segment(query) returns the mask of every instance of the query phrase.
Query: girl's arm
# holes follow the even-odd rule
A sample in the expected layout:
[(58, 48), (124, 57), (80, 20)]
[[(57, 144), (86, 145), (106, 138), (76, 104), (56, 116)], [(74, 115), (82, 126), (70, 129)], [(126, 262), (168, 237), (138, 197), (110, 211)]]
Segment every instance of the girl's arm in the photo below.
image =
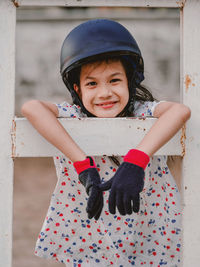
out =
[(176, 133), (190, 117), (190, 109), (182, 104), (167, 102), (162, 102), (156, 106), (153, 115), (158, 118), (158, 119), (151, 128), (136, 148), (128, 151), (124, 158), (124, 160), (112, 178), (100, 186), (101, 190), (106, 190), (111, 189), (108, 201), (109, 210), (111, 214), (116, 214), (116, 206), (121, 215), (131, 214), (133, 212), (138, 212), (140, 207), (140, 194), (144, 187), (145, 169), (149, 161), (149, 156), (151, 156), (162, 146), (173, 137)]
[(190, 108), (180, 103), (166, 102), (162, 102), (156, 106), (154, 112), (153, 116), (157, 118), (159, 118), (158, 119), (136, 148), (144, 152), (150, 156), (151, 156), (173, 137), (190, 117), (191, 113)]
[(87, 158), (85, 154), (73, 140), (61, 124), (56, 117), (58, 117), (58, 109), (56, 105), (51, 103), (37, 100), (32, 100), (23, 104), (21, 111), (24, 116), (28, 119), (33, 126), (44, 138), (58, 149), (67, 157), (73, 162), (77, 161), (81, 161)]

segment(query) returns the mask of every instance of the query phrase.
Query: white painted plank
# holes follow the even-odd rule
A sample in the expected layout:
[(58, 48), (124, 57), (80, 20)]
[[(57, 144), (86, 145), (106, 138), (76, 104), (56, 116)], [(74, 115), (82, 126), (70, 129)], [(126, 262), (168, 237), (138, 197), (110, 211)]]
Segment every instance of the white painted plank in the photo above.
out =
[(15, 71), (15, 31), (16, 13), (16, 9), (10, 1), (6, 0), (1, 0), (0, 3), (0, 64), (0, 138), (0, 266), (5, 267), (11, 267), (12, 263), (12, 219), (13, 197), (13, 161), (11, 157), (12, 146), (10, 133), (12, 124), (12, 120), (14, 116), (14, 93)]
[(176, 8), (183, 7), (185, 0), (99, 0), (48, 0), (13, 0), (17, 6), (64, 6), (68, 7), (72, 6), (75, 7), (100, 6), (105, 6), (109, 7), (113, 6), (117, 7), (163, 7)]
[[(88, 155), (125, 155), (130, 148), (134, 148), (144, 136), (153, 124), (156, 119), (152, 118), (145, 119), (127, 118), (101, 119), (97, 118), (71, 119), (62, 119), (61, 117), (60, 121), (67, 131), (83, 150)], [(16, 131), (14, 135), (16, 139), (14, 144), (15, 149), (14, 153), (15, 157), (42, 157), (62, 154), (58, 150), (51, 145), (42, 137), (38, 133), (26, 119), (20, 118), (15, 120), (16, 124)], [(181, 130), (175, 137), (171, 140), (156, 153), (156, 155), (181, 155), (183, 148), (181, 145)]]
[(190, 0), (186, 2), (183, 13), (182, 25), (183, 53), (183, 97), (183, 102), (191, 108), (192, 114), (191, 118), (187, 124), (186, 154), (183, 161), (183, 189), (184, 193), (183, 198), (184, 203), (183, 230), (183, 267), (194, 266), (199, 266), (200, 258), (199, 248), (200, 244), (200, 178), (199, 164), (200, 156), (200, 45), (199, 47), (200, 41), (200, 0)]

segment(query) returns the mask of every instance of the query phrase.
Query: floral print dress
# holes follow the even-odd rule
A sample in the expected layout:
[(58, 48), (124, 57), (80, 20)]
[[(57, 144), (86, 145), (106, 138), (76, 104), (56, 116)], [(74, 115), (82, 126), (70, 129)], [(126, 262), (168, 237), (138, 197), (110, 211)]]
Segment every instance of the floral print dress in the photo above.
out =
[[(93, 219), (89, 220), (85, 211), (87, 199), (87, 195), (84, 188), (80, 183), (72, 163), (69, 159), (62, 155), (54, 158), (58, 180), (50, 202), (49, 208), (36, 244), (35, 253), (38, 256), (49, 259), (54, 259), (65, 264), (66, 266), (73, 267), (97, 266), (102, 267), (112, 266), (119, 267), (133, 266), (174, 267), (180, 266), (181, 240), (181, 214), (180, 195), (175, 182), (166, 163), (168, 157), (164, 156), (154, 156), (150, 158), (150, 161), (145, 171), (145, 185), (143, 190), (140, 195), (140, 211), (131, 215), (121, 216), (118, 212), (114, 215), (110, 214), (108, 208), (108, 200), (109, 192), (104, 192), (104, 207), (98, 222)], [(94, 157), (102, 181), (106, 181), (112, 177), (116, 171), (117, 167), (113, 161), (107, 156)], [(59, 117), (84, 117), (79, 107), (65, 102), (57, 105), (59, 112)], [(135, 107), (134, 116), (141, 117), (152, 116), (155, 106), (160, 104), (155, 102), (136, 102)], [(117, 157), (120, 163), (123, 161), (122, 157)]]

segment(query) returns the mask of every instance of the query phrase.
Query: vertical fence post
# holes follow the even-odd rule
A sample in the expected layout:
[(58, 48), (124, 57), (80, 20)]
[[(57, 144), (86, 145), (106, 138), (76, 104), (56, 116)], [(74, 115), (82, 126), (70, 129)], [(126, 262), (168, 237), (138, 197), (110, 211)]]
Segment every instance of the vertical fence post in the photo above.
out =
[(5, 267), (11, 267), (12, 263), (12, 235), (13, 191), (13, 166), (12, 151), (11, 132), (12, 122), (14, 115), (14, 100), (15, 66), (15, 35), (16, 13), (16, 9), (12, 2), (7, 0), (0, 0), (0, 266)]
[(182, 16), (182, 37), (183, 45), (182, 49), (183, 53), (183, 97), (183, 103), (191, 107), (192, 114), (190, 119), (187, 124), (186, 137), (186, 153), (183, 162), (183, 199), (184, 203), (183, 230), (183, 267), (194, 266), (199, 266), (200, 258), (199, 248), (200, 246), (200, 172), (199, 167), (200, 163), (200, 26), (200, 4), (199, 0), (188, 0), (185, 4)]

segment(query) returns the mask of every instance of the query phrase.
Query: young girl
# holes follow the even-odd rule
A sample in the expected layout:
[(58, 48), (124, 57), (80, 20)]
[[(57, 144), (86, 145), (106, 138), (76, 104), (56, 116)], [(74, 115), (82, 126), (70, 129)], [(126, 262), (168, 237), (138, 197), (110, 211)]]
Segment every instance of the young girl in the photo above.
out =
[[(144, 78), (143, 73), (143, 59), (137, 43), (130, 33), (121, 24), (109, 20), (99, 19), (86, 22), (73, 29), (66, 38), (63, 44), (61, 54), (61, 72), (63, 80), (72, 95), (74, 106), (67, 103), (57, 104), (35, 100), (25, 103), (22, 108), (22, 112), (43, 137), (58, 148), (64, 155), (54, 158), (58, 179), (45, 220), (36, 245), (35, 254), (41, 257), (55, 259), (69, 266), (119, 266), (165, 266), (170, 267), (180, 266), (181, 236), (181, 212), (179, 191), (166, 163), (167, 156), (152, 156), (160, 147), (170, 140), (190, 117), (190, 109), (183, 104), (168, 102), (156, 102), (150, 93), (141, 84)], [(124, 157), (88, 157), (68, 134), (59, 122), (56, 117), (77, 118), (86, 116), (108, 118), (128, 116), (134, 116), (143, 117), (152, 116), (158, 119), (136, 148), (131, 148)]]

